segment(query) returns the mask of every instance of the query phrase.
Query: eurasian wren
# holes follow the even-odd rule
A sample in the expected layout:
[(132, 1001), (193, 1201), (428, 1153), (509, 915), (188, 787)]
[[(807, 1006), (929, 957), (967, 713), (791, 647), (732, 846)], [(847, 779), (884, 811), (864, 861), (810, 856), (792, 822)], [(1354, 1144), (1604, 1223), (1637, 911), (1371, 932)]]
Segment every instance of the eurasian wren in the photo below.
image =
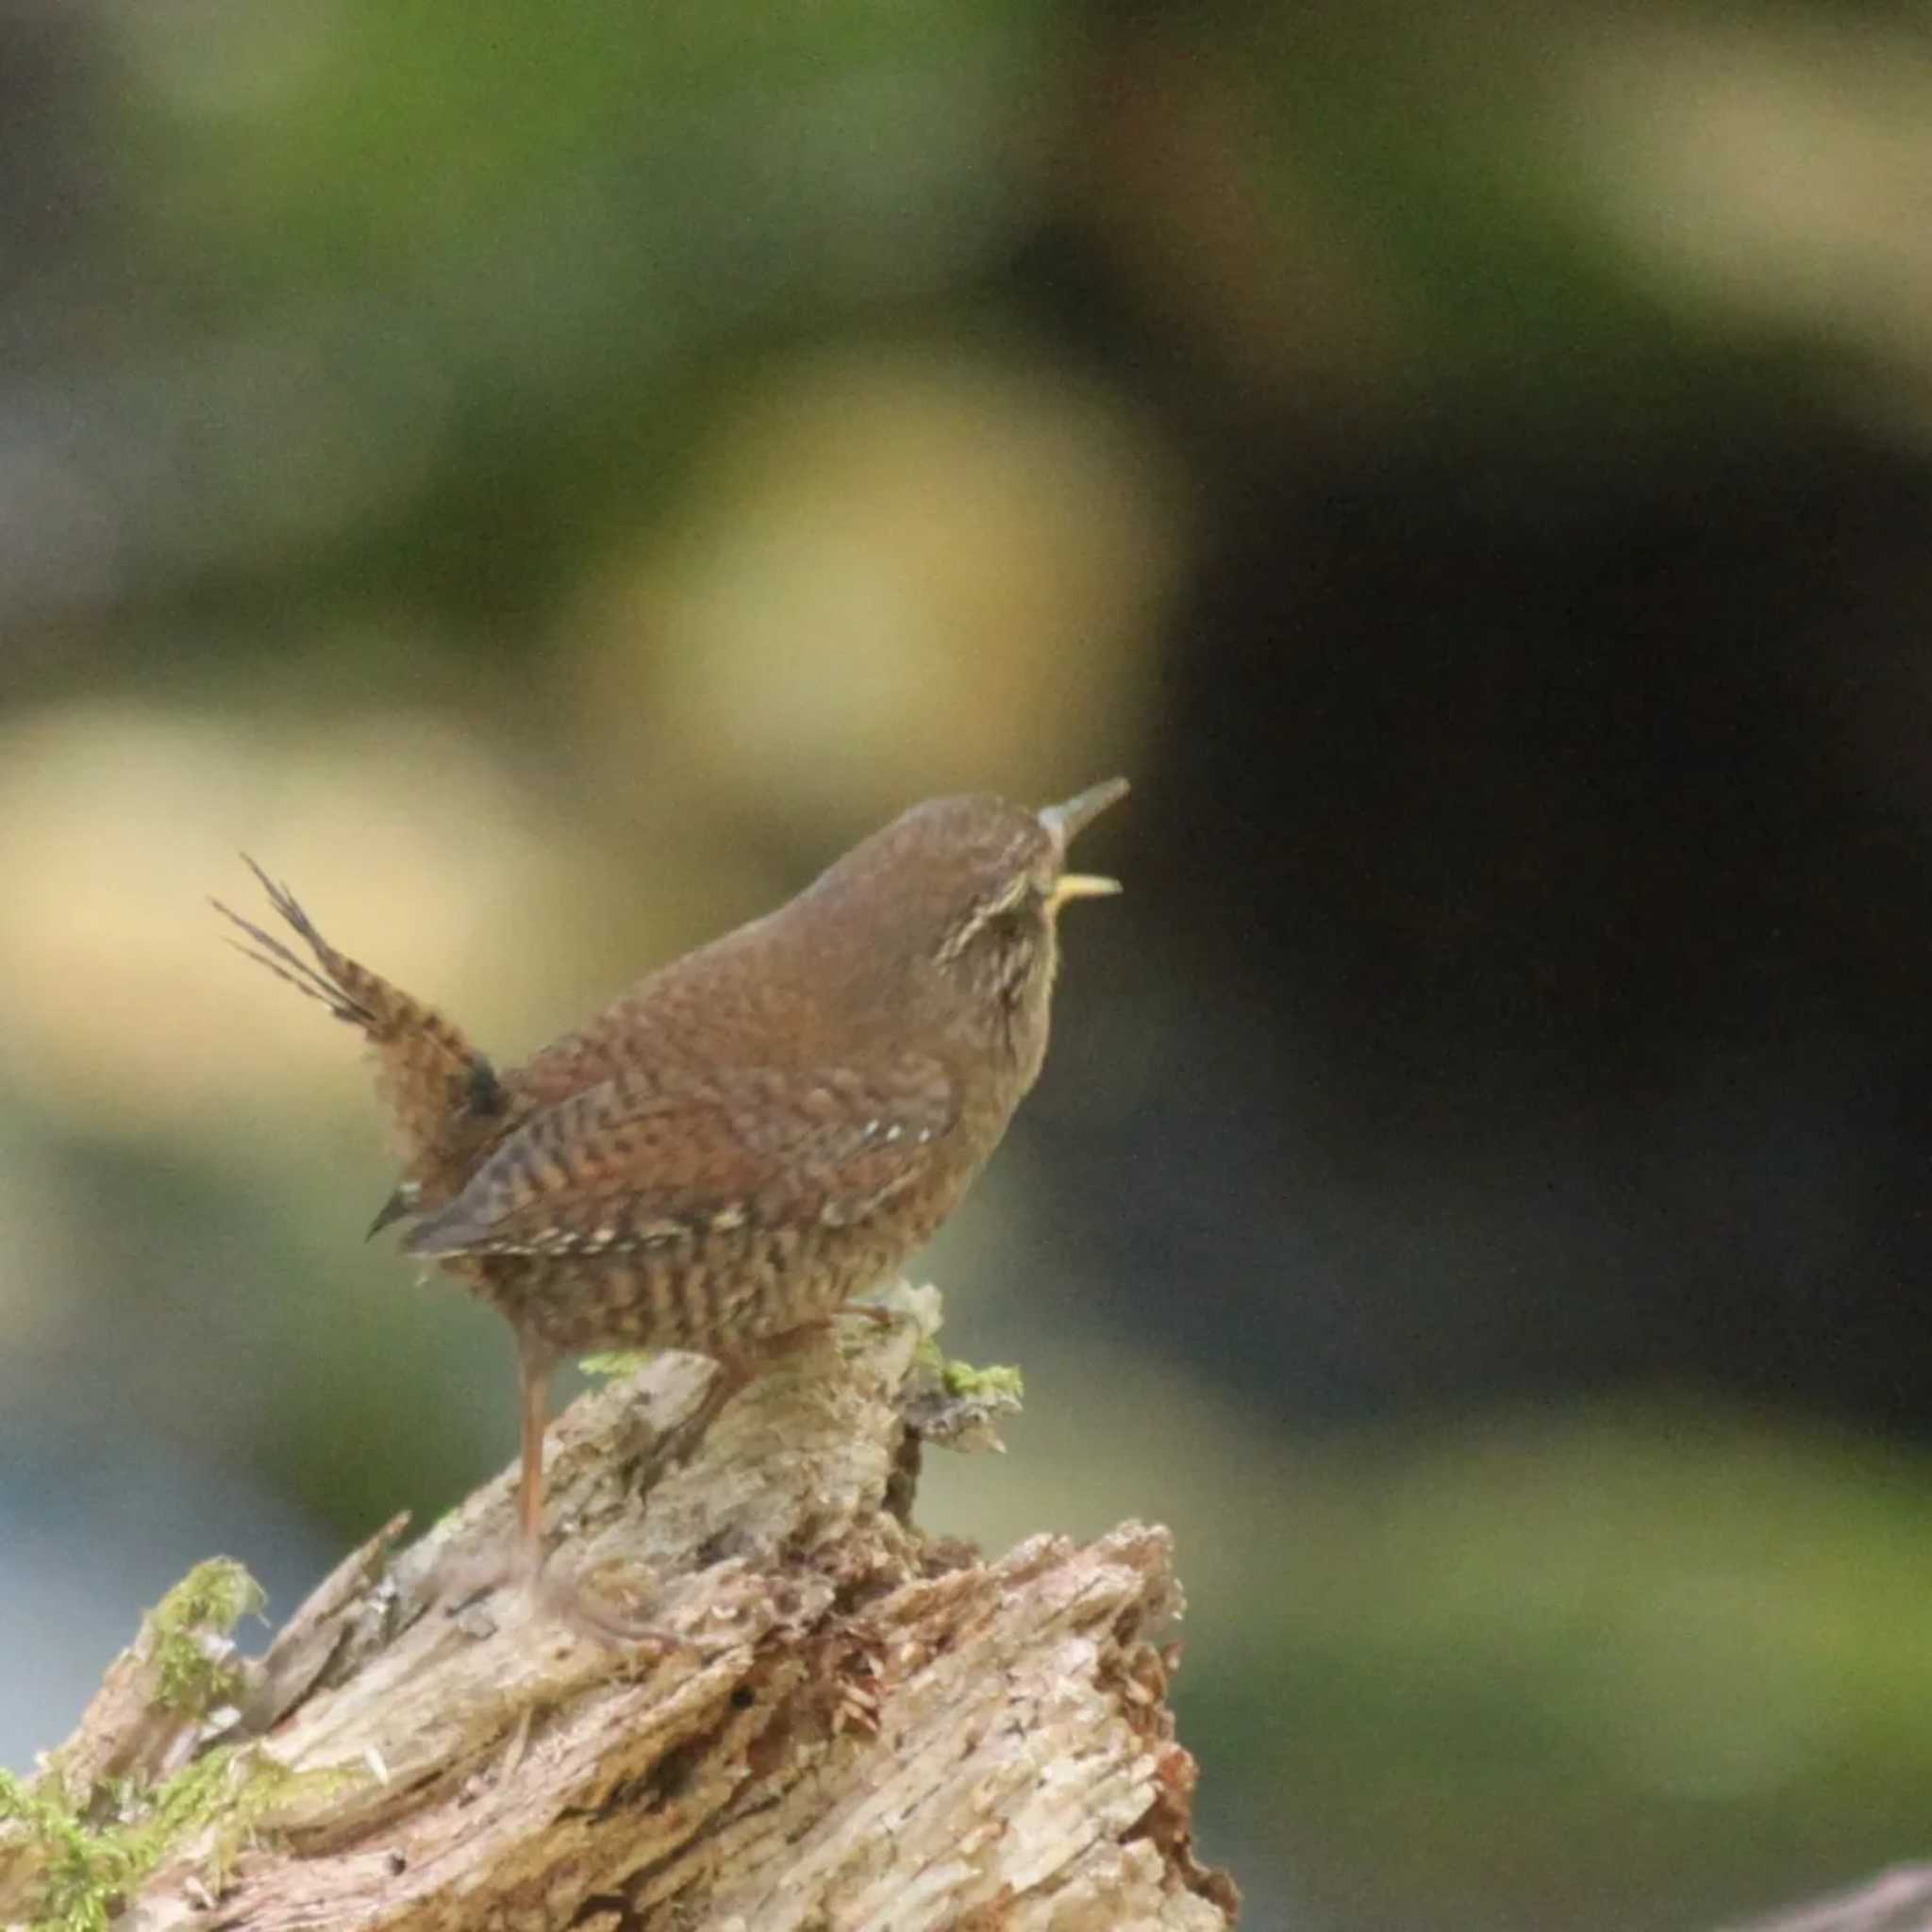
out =
[(242, 950), (365, 1034), (399, 1135), (405, 1179), (370, 1231), (408, 1218), (407, 1252), (436, 1260), (505, 1315), (518, 1338), (522, 1435), (520, 1527), (528, 1574), (541, 1567), (541, 1455), (550, 1373), (558, 1357), (602, 1348), (668, 1346), (719, 1358), (721, 1390), (740, 1387), (761, 1347), (822, 1322), (901, 1267), (949, 1214), (996, 1146), (1041, 1068), (1047, 1044), (1058, 908), (1072, 899), (1117, 891), (1116, 882), (1064, 870), (1073, 836), (1128, 790), (1119, 778), (1034, 813), (984, 794), (920, 804), (854, 848), (785, 906), (657, 970), (588, 1024), (502, 1073), (457, 1027), (327, 943), (288, 890), (253, 869), (311, 958), (216, 904), (259, 950)]

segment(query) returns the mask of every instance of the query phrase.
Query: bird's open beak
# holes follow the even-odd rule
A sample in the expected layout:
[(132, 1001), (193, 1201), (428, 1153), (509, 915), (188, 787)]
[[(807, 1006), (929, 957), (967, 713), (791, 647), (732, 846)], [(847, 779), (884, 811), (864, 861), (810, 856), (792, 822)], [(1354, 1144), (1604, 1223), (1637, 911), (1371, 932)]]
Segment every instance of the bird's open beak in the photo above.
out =
[[(1128, 792), (1128, 781), (1117, 776), (1089, 789), (1069, 801), (1041, 808), (1038, 815), (1062, 854), (1081, 829)], [(1121, 884), (1108, 876), (1065, 873), (1057, 880), (1047, 902), (1050, 911), (1074, 899), (1111, 895), (1122, 891)]]

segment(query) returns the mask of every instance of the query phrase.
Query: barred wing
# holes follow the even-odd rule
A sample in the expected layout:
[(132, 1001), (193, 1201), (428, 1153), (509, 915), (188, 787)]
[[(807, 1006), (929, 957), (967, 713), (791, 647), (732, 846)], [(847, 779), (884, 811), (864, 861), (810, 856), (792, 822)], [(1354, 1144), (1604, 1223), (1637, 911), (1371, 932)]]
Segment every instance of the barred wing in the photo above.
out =
[(674, 1090), (647, 1088), (634, 1076), (618, 1075), (528, 1120), (491, 1155), (456, 1199), (416, 1226), (405, 1245), (422, 1256), (614, 1254), (636, 1251), (751, 1223), (769, 1227), (855, 1225), (910, 1187), (926, 1172), (958, 1124), (958, 1092), (941, 1062), (910, 1054), (864, 1070), (837, 1066), (812, 1073), (763, 1068), (724, 1070)]

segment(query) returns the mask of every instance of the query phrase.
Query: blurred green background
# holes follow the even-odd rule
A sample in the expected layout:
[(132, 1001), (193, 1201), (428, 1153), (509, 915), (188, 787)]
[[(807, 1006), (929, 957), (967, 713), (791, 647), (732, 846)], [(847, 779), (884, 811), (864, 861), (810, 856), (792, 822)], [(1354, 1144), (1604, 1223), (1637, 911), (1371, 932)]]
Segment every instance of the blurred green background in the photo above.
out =
[(931, 1257), (958, 1354), (1025, 1366), (1030, 1402), (1005, 1459), (934, 1468), (924, 1518), (990, 1542), (1152, 1515), (1174, 1524), (1191, 1599), (1178, 1695), (1208, 1856), (1232, 1864), (1262, 1928), (1692, 1927), (1926, 1854), (1932, 1768), (1932, 1386), (1921, 1336), (1932, 1105), (1932, 42), (1917, 7), (1001, 1), (398, 6), (387, 0), (9, 7), (0, 48), (0, 1763), (58, 1740), (142, 1604), (216, 1547), (249, 1560), (284, 1613), (341, 1548), (402, 1505), (432, 1515), (511, 1452), (508, 1343), (496, 1319), (358, 1238), (391, 1179), (350, 1037), (223, 949), (206, 894), (249, 900), (237, 847), (292, 881), (326, 932), (511, 1058), (581, 1018), (645, 967), (773, 903), (906, 802), (950, 789), (1058, 798), (1119, 768), (1137, 788), (1081, 857), (1127, 879), (1128, 899), (1072, 916), (1054, 1057), (1005, 1154)]

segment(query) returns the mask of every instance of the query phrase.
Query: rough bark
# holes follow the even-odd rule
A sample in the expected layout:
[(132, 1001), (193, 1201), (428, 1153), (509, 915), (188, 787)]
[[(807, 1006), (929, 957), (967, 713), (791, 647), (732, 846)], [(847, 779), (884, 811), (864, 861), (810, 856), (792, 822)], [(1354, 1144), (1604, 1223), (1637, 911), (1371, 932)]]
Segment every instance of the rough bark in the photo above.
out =
[[(923, 1437), (983, 1424), (982, 1406), (941, 1388), (912, 1322), (857, 1324), (783, 1359), (724, 1409), (695, 1447), (678, 1442), (712, 1372), (697, 1358), (668, 1356), (579, 1400), (549, 1438), (550, 1516), (587, 1591), (632, 1602), (664, 1641), (611, 1644), (505, 1584), (465, 1598), (456, 1579), (498, 1557), (511, 1540), (509, 1476), (492, 1481), (414, 1546), (392, 1556), (398, 1524), (349, 1558), (284, 1627), (260, 1663), (226, 1682), (232, 1710), (156, 1725), (153, 1659), (137, 1644), (51, 1770), (84, 1814), (99, 1765), (158, 1776), (225, 1748), (205, 1820), (178, 1834), (121, 1903), (129, 1931), (544, 1927), (722, 1932), (1217, 1932), (1236, 1916), (1233, 1886), (1194, 1863), (1189, 1836), (1193, 1763), (1175, 1740), (1163, 1696), (1174, 1656), (1155, 1643), (1180, 1610), (1165, 1531), (1129, 1523), (1087, 1547), (1041, 1535), (996, 1560), (921, 1534), (908, 1521)], [(7, 1919), (5, 1841), (0, 1842), (0, 1920)]]

